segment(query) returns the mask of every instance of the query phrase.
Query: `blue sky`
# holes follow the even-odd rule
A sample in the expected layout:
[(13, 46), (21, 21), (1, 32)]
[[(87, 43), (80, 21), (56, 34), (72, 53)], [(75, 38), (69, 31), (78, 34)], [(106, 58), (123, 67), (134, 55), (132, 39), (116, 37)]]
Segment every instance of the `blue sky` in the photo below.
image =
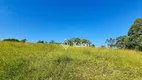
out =
[(87, 38), (97, 46), (99, 46), (105, 44), (105, 40), (110, 37), (115, 38), (122, 35), (127, 35), (127, 32), (133, 23), (136, 18), (142, 18), (142, 0), (0, 0), (0, 39), (7, 38), (13, 38), (22, 39), (26, 38), (29, 42), (35, 42), (39, 40), (43, 40), (47, 41), (54, 40), (58, 42), (62, 42), (65, 38), (69, 39), (73, 37)]

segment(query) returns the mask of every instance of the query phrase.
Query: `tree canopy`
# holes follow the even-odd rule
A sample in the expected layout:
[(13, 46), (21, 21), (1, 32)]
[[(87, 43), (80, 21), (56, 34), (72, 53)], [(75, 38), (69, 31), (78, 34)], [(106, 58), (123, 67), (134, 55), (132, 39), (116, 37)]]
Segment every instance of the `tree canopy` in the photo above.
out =
[(128, 32), (128, 35), (123, 36), (119, 36), (119, 37), (115, 39), (116, 41), (114, 44), (112, 39), (108, 39), (105, 41), (107, 41), (109, 46), (111, 47), (111, 45), (115, 44), (115, 47), (119, 48), (123, 49), (121, 48), (126, 49), (132, 49), (141, 50), (142, 52), (142, 18), (137, 18), (139, 19), (136, 19), (130, 28)]

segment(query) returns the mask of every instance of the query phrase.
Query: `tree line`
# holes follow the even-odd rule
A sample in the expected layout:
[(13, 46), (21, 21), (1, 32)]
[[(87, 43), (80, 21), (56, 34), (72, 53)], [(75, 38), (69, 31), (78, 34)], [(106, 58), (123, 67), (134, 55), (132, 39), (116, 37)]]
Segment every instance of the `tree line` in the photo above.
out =
[(129, 49), (142, 51), (142, 18), (138, 18), (140, 19), (136, 19), (130, 28), (127, 35), (117, 37), (116, 39), (110, 38), (106, 40), (106, 42), (109, 48), (113, 48), (124, 49)]
[(1, 41), (6, 41), (19, 42), (26, 42), (27, 40), (28, 39), (17, 40), (19, 39), (11, 38), (7, 38), (9, 39), (4, 39)]
[[(89, 47), (95, 47), (95, 45), (93, 44), (88, 40), (84, 38), (85, 39), (76, 38), (73, 38), (66, 40), (60, 43), (56, 42), (53, 40), (50, 41), (49, 44), (63, 44), (71, 46), (75, 45), (73, 44), (76, 43), (76, 45), (84, 44), (88, 44)], [(49, 42), (41, 41), (36, 42), (39, 43), (47, 43)]]
[[(56, 41), (52, 40), (49, 42), (41, 40), (37, 41), (37, 43), (50, 44), (68, 44), (69, 46), (73, 46), (75, 42), (77, 46), (78, 45), (83, 44), (88, 44), (89, 47), (95, 47), (95, 45), (93, 44), (88, 40), (84, 38), (85, 39), (75, 38), (70, 38), (72, 39), (68, 39), (67, 42), (63, 42), (65, 41), (58, 43), (60, 42), (54, 42)], [(19, 42), (26, 42), (27, 40), (28, 39), (17, 40), (19, 39), (11, 38), (7, 38), (9, 39), (4, 39), (1, 41), (6, 41)]]

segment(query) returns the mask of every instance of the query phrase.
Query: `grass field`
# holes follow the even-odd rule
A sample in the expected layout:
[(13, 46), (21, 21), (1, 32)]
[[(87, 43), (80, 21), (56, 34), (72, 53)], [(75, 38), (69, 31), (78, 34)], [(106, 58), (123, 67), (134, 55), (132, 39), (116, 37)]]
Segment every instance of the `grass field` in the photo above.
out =
[(85, 48), (70, 47), (66, 50), (60, 45), (39, 44), (29, 43), (4, 42), (0, 42), (0, 80), (142, 80), (142, 52), (138, 52), (129, 50), (113, 50), (109, 49), (93, 48)]

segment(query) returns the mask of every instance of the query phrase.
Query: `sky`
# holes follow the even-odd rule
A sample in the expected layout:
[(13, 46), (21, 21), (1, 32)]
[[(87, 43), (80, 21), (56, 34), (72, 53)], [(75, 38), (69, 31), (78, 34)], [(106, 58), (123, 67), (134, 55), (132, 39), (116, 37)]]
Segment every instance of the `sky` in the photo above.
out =
[(0, 40), (7, 38), (27, 39), (29, 43), (30, 42), (38, 42), (36, 41), (41, 40), (48, 41), (53, 40), (57, 42), (61, 42), (65, 39), (69, 39), (73, 37), (85, 38), (88, 39), (97, 46), (103, 45), (105, 44), (105, 40), (110, 37), (115, 38), (119, 36), (127, 35), (127, 33), (131, 25), (132, 25), (136, 18), (142, 18), (142, 0), (0, 0)]

